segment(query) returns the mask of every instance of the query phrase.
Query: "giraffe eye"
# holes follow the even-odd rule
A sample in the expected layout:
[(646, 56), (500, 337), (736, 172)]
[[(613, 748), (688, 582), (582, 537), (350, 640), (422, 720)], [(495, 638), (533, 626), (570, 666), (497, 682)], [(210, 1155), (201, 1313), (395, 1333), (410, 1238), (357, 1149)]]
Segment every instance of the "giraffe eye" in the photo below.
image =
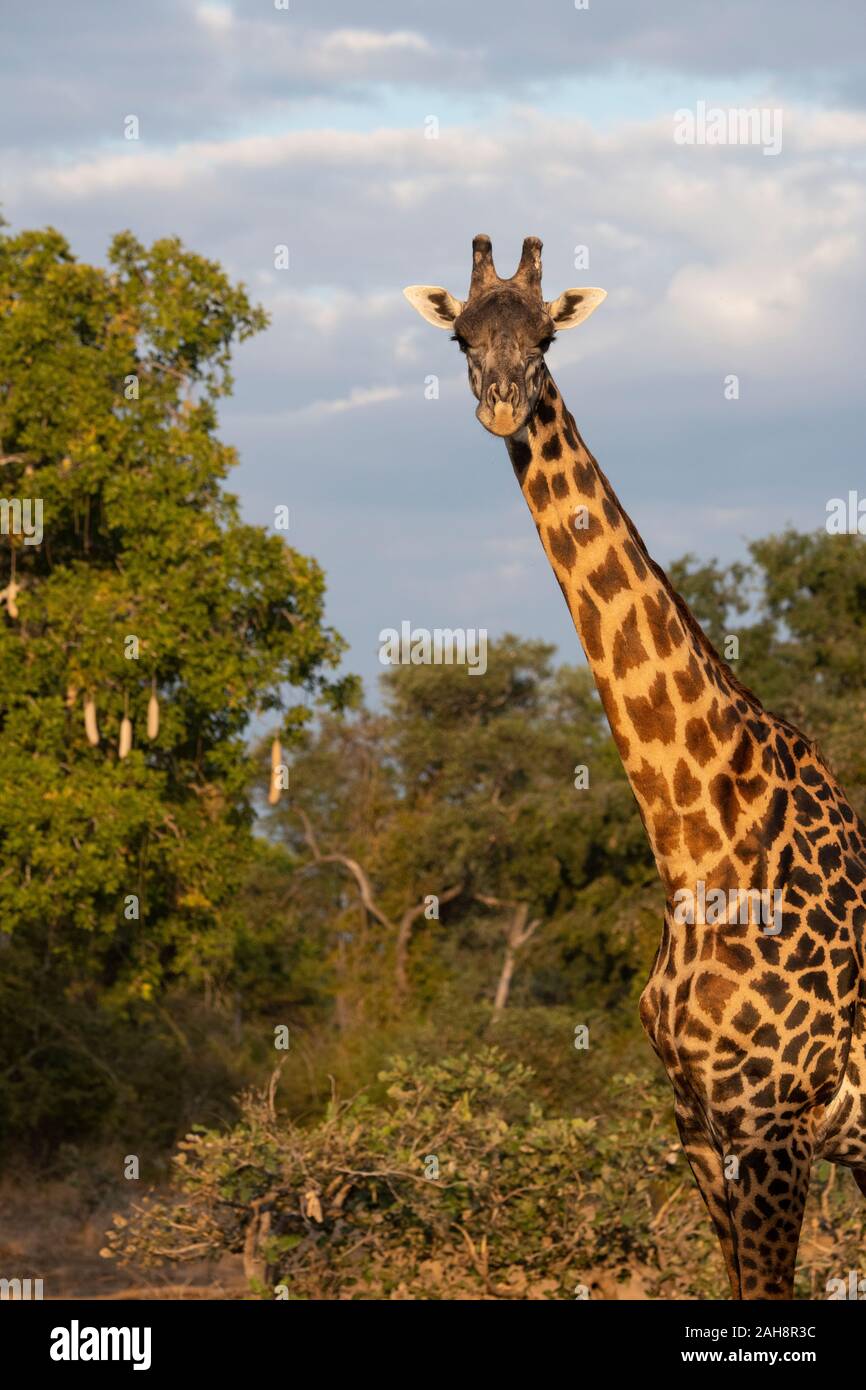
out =
[(539, 342), (537, 350), (543, 354), (546, 353), (554, 340), (556, 334), (551, 334)]
[(461, 352), (466, 353), (468, 350), (469, 344), (458, 334), (456, 333), (451, 335), (451, 340), (457, 343)]

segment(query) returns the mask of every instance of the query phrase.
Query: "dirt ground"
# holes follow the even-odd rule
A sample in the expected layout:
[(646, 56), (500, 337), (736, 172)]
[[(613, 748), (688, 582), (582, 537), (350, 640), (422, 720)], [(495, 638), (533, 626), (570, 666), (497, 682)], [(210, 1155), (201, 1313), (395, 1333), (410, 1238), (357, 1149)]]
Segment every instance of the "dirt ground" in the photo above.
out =
[(104, 1192), (97, 1201), (72, 1181), (49, 1181), (29, 1182), (18, 1177), (0, 1182), (0, 1277), (42, 1279), (44, 1299), (123, 1300), (242, 1299), (246, 1292), (241, 1256), (227, 1258), (214, 1265), (201, 1263), (147, 1272), (125, 1269), (99, 1255), (115, 1212), (123, 1213), (130, 1200), (128, 1188)]
[[(124, 1268), (100, 1255), (115, 1213), (123, 1214), (139, 1193), (131, 1194), (128, 1184), (102, 1184), (98, 1198), (94, 1195), (92, 1182), (69, 1180), (33, 1180), (19, 1174), (0, 1181), (0, 1277), (42, 1279), (44, 1300), (123, 1301), (212, 1299), (239, 1300), (249, 1295), (241, 1255), (224, 1257), (217, 1265), (204, 1262), (146, 1271)], [(592, 1271), (586, 1276), (591, 1298), (604, 1300), (643, 1299), (647, 1297), (642, 1271), (636, 1269), (627, 1283), (618, 1282), (606, 1271)]]

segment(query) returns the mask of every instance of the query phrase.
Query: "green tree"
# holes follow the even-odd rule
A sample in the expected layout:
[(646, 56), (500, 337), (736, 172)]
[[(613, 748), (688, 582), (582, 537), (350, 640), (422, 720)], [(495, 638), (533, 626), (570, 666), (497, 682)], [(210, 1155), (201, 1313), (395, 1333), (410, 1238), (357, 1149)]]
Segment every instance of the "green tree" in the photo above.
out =
[[(672, 568), (681, 589), (717, 643), (724, 632), (736, 632), (740, 638), (740, 659), (731, 663), (739, 677), (757, 693), (767, 708), (789, 719), (819, 742), (856, 807), (866, 808), (866, 746), (862, 737), (866, 705), (866, 540), (856, 535), (803, 534), (792, 530), (751, 543), (751, 563), (721, 568), (714, 562), (698, 567), (689, 555)], [(749, 622), (739, 621), (748, 610), (747, 593), (753, 599)]]
[[(255, 714), (276, 710), (288, 742), (305, 722), (314, 696), (338, 705), (352, 694), (352, 682), (326, 676), (339, 662), (343, 643), (323, 622), (324, 578), (317, 564), (263, 529), (241, 523), (237, 499), (222, 486), (237, 455), (217, 437), (217, 402), (231, 390), (231, 346), (266, 327), (266, 316), (218, 266), (167, 238), (146, 249), (127, 232), (113, 239), (106, 270), (77, 261), (60, 233), (50, 230), (0, 235), (0, 469), (6, 521), (0, 547), (7, 603), (0, 613), (0, 922), (7, 946), (0, 959), (5, 1003), (18, 1011), (17, 1043), (4, 1037), (4, 1057), (38, 1053), (61, 1022), (56, 999), (130, 1009), (179, 979), (213, 991), (230, 965), (238, 922), (237, 893), (248, 867), (253, 839), (249, 787), (257, 769), (245, 736)], [(16, 506), (42, 508), (42, 544), (19, 532)], [(149, 706), (157, 697), (159, 733), (146, 734)], [(124, 757), (124, 719), (132, 721), (132, 750)], [(31, 1005), (48, 1017), (22, 1025)], [(99, 734), (85, 732), (86, 701)], [(13, 1064), (7, 1086), (25, 1085)]]
[(687, 602), (692, 612), (718, 651), (724, 655), (725, 639), (732, 631), (731, 620), (738, 620), (748, 611), (750, 570), (746, 564), (737, 561), (724, 569), (714, 560), (700, 564), (693, 554), (689, 553), (670, 564), (668, 573), (672, 584)]
[[(274, 821), (300, 862), (298, 897), (305, 922), (330, 931), (340, 980), (338, 1020), (344, 1027), (354, 1009), (344, 1001), (386, 979), (379, 952), (385, 946), (399, 996), (413, 986), (428, 1000), (444, 980), (493, 1000), (496, 1014), (505, 1009), (519, 962), (538, 951), (542, 937), (556, 934), (561, 954), (546, 967), (551, 984), (562, 968), (562, 951), (584, 960), (599, 947), (604, 907), (651, 879), (652, 867), (640, 821), (587, 670), (553, 670), (551, 646), (507, 636), (490, 646), (484, 680), (446, 666), (395, 667), (384, 679), (384, 712), (322, 721), (293, 762), (291, 800), (276, 811)], [(438, 899), (439, 918), (424, 914), (431, 898)]]

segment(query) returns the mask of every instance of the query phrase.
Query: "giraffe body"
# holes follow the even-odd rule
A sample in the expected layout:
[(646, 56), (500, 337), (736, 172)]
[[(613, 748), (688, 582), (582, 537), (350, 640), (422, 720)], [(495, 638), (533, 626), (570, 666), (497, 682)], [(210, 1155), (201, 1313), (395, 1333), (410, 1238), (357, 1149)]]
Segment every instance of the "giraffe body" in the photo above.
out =
[[(731, 672), (654, 561), (582, 439), (544, 362), (544, 346), (559, 323), (570, 327), (581, 303), (604, 292), (572, 290), (546, 306), (540, 298), (540, 243), (528, 238), (518, 274), (507, 282), (492, 279), (488, 239), (476, 238), (472, 290), (465, 306), (449, 297), (431, 312), (446, 314), (469, 358), (470, 379), (485, 427), (505, 436), (513, 467), (583, 646), (652, 847), (667, 901), (659, 949), (640, 1003), (641, 1021), (671, 1080), (681, 1141), (718, 1234), (734, 1298), (790, 1298), (811, 1162), (822, 1157), (850, 1167), (866, 1196), (866, 832), (814, 744), (792, 725), (768, 712)], [(521, 320), (520, 297), (529, 301)]]
[[(672, 1082), (682, 1141), (721, 1239), (736, 1297), (789, 1297), (811, 1161), (823, 1157), (866, 1171), (866, 972), (864, 966), (866, 863), (863, 829), (814, 745), (789, 724), (768, 713), (728, 670), (653, 562), (548, 379), (524, 437), (508, 441), (515, 471), (578, 629), (627, 773), (632, 783), (668, 899), (659, 951), (641, 1000), (641, 1020)], [(717, 921), (677, 921), (676, 894), (700, 883), (730, 904), (732, 890), (780, 894), (779, 920), (724, 910)]]

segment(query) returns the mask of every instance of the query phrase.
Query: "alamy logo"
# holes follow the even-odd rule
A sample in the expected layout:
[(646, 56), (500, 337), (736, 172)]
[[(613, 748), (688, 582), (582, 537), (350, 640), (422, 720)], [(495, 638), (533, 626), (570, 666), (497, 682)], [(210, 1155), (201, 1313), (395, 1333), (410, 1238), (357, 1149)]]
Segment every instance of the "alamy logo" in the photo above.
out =
[(151, 1327), (106, 1327), (80, 1326), (78, 1320), (73, 1319), (69, 1327), (56, 1326), (51, 1333), (50, 1358), (57, 1361), (131, 1361), (135, 1371), (149, 1369), (151, 1364)]
[(399, 632), (393, 628), (381, 630), (379, 636), (379, 660), (382, 665), (455, 665), (467, 665), (469, 675), (483, 675), (487, 669), (487, 629), (439, 629), (413, 628), (409, 620), (403, 620)]
[(32, 1279), (28, 1277), (23, 1279), (19, 1278), (0, 1278), (0, 1301), (16, 1301), (43, 1300), (43, 1279)]
[(679, 109), (674, 114), (674, 142), (679, 145), (760, 145), (765, 156), (778, 156), (782, 147), (782, 127), (783, 113), (780, 108), (708, 108), (705, 101), (697, 101), (695, 110)]
[(826, 1288), (828, 1295), (828, 1301), (839, 1301), (846, 1300), (861, 1301), (866, 1300), (866, 1279), (859, 1276), (858, 1271), (850, 1270), (846, 1278), (837, 1277), (828, 1279), (826, 1283)]
[(825, 524), (827, 533), (831, 535), (848, 534), (866, 535), (866, 498), (860, 498), (856, 490), (849, 490), (846, 498), (832, 498), (827, 501), (826, 506), (827, 515)]
[(43, 522), (43, 498), (14, 498), (10, 499), (0, 498), (0, 535), (23, 535), (25, 545), (41, 545), (44, 533)]
[(698, 880), (695, 892), (686, 888), (675, 890), (673, 919), (676, 924), (699, 925), (735, 924), (746, 925), (762, 925), (764, 935), (777, 935), (782, 929), (782, 893), (781, 889), (767, 890), (732, 888), (728, 892), (721, 888), (707, 890), (704, 880)]

